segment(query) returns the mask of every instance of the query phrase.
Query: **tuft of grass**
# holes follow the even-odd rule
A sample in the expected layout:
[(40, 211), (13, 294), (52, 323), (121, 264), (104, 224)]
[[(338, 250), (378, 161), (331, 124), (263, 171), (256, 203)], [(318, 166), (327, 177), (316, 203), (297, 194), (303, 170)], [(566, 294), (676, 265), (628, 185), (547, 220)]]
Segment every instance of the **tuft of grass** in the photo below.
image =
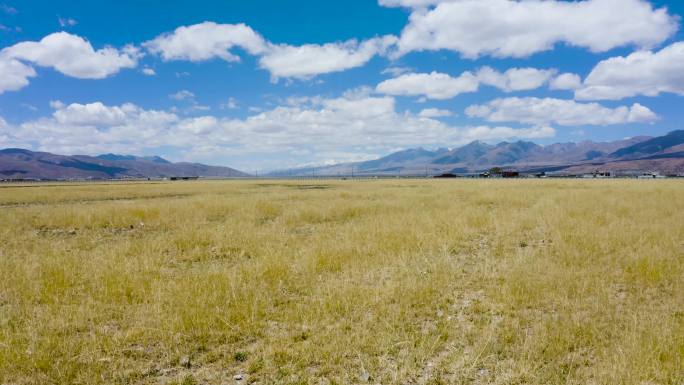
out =
[(198, 382), (197, 381), (192, 374), (187, 374), (183, 379), (180, 384), (181, 385), (197, 385)]
[(235, 361), (240, 362), (244, 362), (247, 360), (248, 356), (247, 352), (239, 351), (237, 352), (235, 352), (234, 357)]
[(681, 181), (575, 180), (392, 180), (336, 181), (201, 181), (189, 183), (54, 184), (0, 189), (0, 384), (63, 383), (108, 384), (112, 383), (159, 384), (233, 383), (234, 374), (246, 375), (244, 383), (281, 384), (313, 383), (454, 384), (463, 383), (520, 384), (683, 384), (684, 378), (684, 185)]

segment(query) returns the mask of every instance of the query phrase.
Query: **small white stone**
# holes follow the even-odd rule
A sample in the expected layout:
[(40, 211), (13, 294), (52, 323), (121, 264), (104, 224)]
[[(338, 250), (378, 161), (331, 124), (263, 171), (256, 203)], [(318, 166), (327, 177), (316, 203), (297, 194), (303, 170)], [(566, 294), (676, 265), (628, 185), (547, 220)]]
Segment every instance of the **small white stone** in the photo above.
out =
[(179, 362), (181, 366), (188, 368), (189, 368), (192, 366), (191, 361), (189, 356), (183, 356), (180, 360)]

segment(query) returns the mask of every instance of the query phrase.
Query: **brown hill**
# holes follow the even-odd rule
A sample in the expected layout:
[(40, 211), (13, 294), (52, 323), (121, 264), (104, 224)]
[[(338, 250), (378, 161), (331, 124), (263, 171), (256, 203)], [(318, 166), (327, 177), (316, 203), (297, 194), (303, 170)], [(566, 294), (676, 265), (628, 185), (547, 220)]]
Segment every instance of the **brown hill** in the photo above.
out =
[(102, 179), (125, 178), (190, 177), (242, 177), (248, 175), (240, 171), (226, 167), (209, 166), (197, 163), (172, 163), (160, 157), (148, 157), (120, 156), (109, 154), (98, 157), (80, 155), (72, 156), (57, 155), (45, 152), (35, 152), (23, 149), (5, 149), (0, 151), (0, 179)]

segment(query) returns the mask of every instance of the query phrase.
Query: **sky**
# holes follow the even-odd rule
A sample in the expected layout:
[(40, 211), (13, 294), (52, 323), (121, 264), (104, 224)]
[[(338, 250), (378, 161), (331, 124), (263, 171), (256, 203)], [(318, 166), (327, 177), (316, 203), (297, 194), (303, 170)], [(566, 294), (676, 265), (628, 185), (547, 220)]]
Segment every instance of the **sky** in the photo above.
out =
[(638, 135), (656, 136), (684, 127), (684, 36), (681, 30), (684, 2), (673, 0), (357, 0), (351, 1), (281, 0), (102, 0), (0, 0), (0, 148), (17, 147), (63, 154), (103, 154), (159, 155), (173, 161), (189, 161), (262, 171), (372, 159), (405, 148), (457, 147), (475, 140), (491, 142), (526, 140), (541, 143), (615, 140)]

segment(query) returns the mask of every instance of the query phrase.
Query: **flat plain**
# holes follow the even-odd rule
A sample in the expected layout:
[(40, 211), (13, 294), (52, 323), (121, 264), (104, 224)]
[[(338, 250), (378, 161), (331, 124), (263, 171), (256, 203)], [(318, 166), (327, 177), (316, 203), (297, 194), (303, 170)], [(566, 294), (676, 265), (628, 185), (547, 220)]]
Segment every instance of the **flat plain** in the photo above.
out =
[(684, 384), (684, 183), (680, 180), (396, 180), (222, 181), (0, 186), (0, 384), (576, 384)]

